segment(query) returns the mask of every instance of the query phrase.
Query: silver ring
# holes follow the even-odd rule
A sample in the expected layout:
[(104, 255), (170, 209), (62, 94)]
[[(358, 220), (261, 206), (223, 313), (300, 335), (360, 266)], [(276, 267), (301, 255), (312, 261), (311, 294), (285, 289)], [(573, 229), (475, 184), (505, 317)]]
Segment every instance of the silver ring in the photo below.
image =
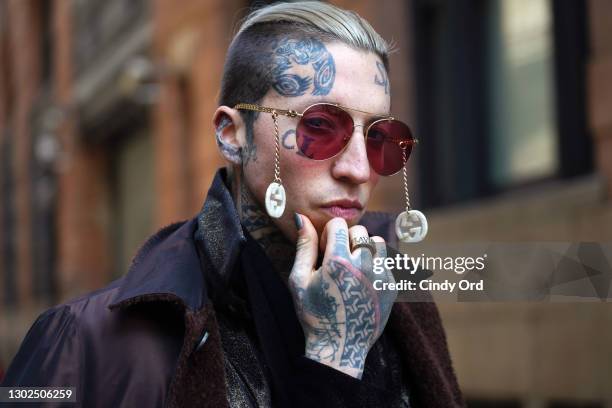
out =
[(366, 248), (371, 252), (372, 256), (374, 256), (376, 252), (376, 247), (374, 241), (369, 237), (356, 237), (351, 239), (351, 246), (353, 251), (359, 248)]

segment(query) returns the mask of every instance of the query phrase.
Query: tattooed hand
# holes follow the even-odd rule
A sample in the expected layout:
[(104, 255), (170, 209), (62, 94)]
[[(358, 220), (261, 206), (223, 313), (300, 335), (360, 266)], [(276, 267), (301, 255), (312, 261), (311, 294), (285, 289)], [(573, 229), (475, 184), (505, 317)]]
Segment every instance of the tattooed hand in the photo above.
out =
[[(395, 291), (378, 291), (373, 288), (373, 281), (377, 279), (392, 283), (393, 275), (387, 270), (379, 275), (373, 272), (373, 255), (367, 247), (352, 251), (348, 243), (356, 238), (368, 239), (368, 233), (365, 227), (358, 225), (348, 228), (344, 218), (334, 218), (327, 223), (321, 236), (320, 249), (325, 251), (321, 267), (315, 270), (319, 246), (317, 232), (307, 216), (295, 214), (299, 232), (295, 262), (288, 280), (298, 317), (301, 323), (306, 341), (305, 356), (334, 368), (354, 377), (361, 378), (367, 354), (384, 329), (396, 296)], [(385, 241), (380, 237), (371, 237), (376, 247), (375, 257), (386, 257)]]

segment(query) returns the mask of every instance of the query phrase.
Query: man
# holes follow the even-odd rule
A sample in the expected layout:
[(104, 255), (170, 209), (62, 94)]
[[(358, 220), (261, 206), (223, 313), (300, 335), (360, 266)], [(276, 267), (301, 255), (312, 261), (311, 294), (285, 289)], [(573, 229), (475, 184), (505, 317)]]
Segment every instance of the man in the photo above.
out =
[[(387, 215), (363, 213), (380, 174), (399, 171), (376, 159), (363, 134), (368, 131), (368, 143), (377, 143), (373, 123), (382, 118), (389, 120), (390, 98), (387, 80), (388, 45), (360, 16), (323, 3), (280, 3), (259, 10), (247, 18), (231, 44), (225, 64), (219, 106), (213, 120), (218, 145), (229, 166), (216, 175), (200, 214), (191, 221), (168, 226), (149, 239), (137, 255), (127, 275), (105, 288), (47, 311), (34, 324), (8, 371), (4, 386), (75, 386), (80, 406), (331, 406), (450, 407), (463, 405), (434, 303), (393, 304), (394, 294), (373, 291), (372, 258), (386, 255), (384, 238), (392, 229)], [(286, 192), (267, 193), (273, 180)], [(379, 277), (393, 280), (388, 270)]]

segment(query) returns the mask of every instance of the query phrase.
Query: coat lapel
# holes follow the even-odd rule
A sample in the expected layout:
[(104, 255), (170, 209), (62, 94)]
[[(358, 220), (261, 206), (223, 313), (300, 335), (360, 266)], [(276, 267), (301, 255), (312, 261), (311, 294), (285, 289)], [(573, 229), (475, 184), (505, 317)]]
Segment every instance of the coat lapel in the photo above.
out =
[(167, 408), (190, 407), (202, 407), (206, 406), (223, 408), (228, 407), (227, 396), (227, 388), (224, 369), (223, 354), (218, 326), (215, 314), (211, 304), (198, 311), (187, 310), (185, 314), (185, 333), (183, 346), (177, 362), (175, 374), (171, 383), (166, 404)]

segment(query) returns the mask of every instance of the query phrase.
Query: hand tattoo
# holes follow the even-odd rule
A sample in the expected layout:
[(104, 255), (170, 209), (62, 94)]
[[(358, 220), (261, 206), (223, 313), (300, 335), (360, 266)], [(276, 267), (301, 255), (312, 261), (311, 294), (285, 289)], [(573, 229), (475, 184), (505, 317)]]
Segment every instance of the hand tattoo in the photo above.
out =
[(329, 263), (330, 275), (338, 287), (345, 307), (346, 321), (346, 339), (342, 353), (340, 366), (357, 367), (364, 366), (367, 352), (373, 343), (372, 339), (377, 335), (380, 322), (380, 312), (377, 306), (378, 296), (371, 283), (361, 272), (358, 268), (354, 268), (348, 263), (333, 259)]
[(337, 313), (338, 305), (335, 300), (335, 298), (328, 293), (329, 283), (326, 283), (320, 275), (315, 281), (308, 297), (304, 297), (305, 291), (301, 287), (302, 304), (301, 302), (302, 311), (308, 313), (317, 319), (317, 324), (308, 327), (315, 335), (306, 346), (307, 356), (315, 360), (327, 360), (334, 361), (338, 348), (339, 350), (340, 326), (344, 323), (337, 320)]
[[(322, 266), (316, 270), (306, 270), (301, 262), (297, 262), (290, 278), (290, 288), (293, 295), (297, 313), (303, 328), (306, 340), (305, 356), (313, 360), (326, 364), (355, 377), (361, 378), (368, 353), (382, 333), (387, 321), (397, 293), (374, 290), (373, 281), (379, 279), (389, 282), (393, 282), (393, 276), (389, 270), (379, 275), (374, 274), (369, 250), (363, 249), (351, 254), (348, 244), (348, 232), (345, 225), (333, 233), (334, 242), (331, 251), (326, 252)], [(387, 256), (383, 244), (381, 248), (377, 247), (378, 256)], [(303, 246), (298, 249), (298, 256), (300, 251), (308, 246)], [(326, 228), (335, 228), (329, 222)], [(330, 240), (331, 233), (327, 233)]]

